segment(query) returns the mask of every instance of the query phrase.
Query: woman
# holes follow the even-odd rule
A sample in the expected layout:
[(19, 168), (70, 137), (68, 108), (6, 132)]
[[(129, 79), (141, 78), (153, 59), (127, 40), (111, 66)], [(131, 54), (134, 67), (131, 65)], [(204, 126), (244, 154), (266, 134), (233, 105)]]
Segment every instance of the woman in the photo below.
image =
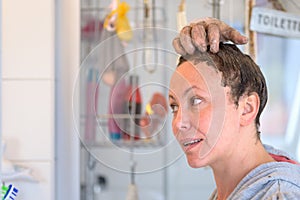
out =
[(177, 68), (170, 81), (169, 101), (173, 114), (172, 128), (175, 136), (185, 153), (189, 165), (194, 168), (208, 166), (212, 168), (217, 188), (209, 199), (260, 199), (296, 199), (300, 197), (300, 166), (290, 159), (286, 154), (268, 146), (264, 146), (260, 140), (259, 119), (267, 101), (267, 91), (265, 79), (259, 68), (250, 57), (244, 54), (234, 45), (220, 43), (219, 49), (217, 53), (195, 49), (187, 55), (181, 58)]

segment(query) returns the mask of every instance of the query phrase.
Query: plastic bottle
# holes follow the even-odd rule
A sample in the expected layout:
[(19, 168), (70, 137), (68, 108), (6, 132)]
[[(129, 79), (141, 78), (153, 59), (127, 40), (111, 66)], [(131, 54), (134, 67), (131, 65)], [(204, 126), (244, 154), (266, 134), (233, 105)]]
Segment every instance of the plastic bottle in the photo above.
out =
[(98, 71), (92, 68), (88, 70), (87, 84), (86, 87), (86, 113), (85, 130), (85, 134), (84, 138), (86, 143), (89, 144), (93, 143), (95, 141), (96, 129), (96, 121), (97, 113), (98, 107), (97, 109), (98, 97), (98, 90), (97, 83)]
[(129, 115), (127, 119), (125, 119), (125, 130), (123, 133), (123, 139), (126, 140), (130, 139), (130, 137), (134, 137), (135, 141), (136, 140), (140, 138), (140, 131), (139, 124), (142, 107), (142, 99), (139, 87), (138, 86), (138, 76), (134, 75), (131, 75), (130, 77), (127, 96), (126, 100), (127, 102), (125, 108), (125, 113)]
[(121, 138), (122, 127), (123, 119), (117, 116), (113, 116), (115, 115), (124, 113), (124, 105), (126, 96), (126, 92), (127, 88), (126, 81), (123, 79), (121, 79), (118, 81), (112, 86), (110, 96), (109, 105), (109, 109), (108, 107), (109, 112), (112, 116), (108, 119), (108, 127), (110, 138), (110, 139), (114, 141), (116, 140), (120, 140)]

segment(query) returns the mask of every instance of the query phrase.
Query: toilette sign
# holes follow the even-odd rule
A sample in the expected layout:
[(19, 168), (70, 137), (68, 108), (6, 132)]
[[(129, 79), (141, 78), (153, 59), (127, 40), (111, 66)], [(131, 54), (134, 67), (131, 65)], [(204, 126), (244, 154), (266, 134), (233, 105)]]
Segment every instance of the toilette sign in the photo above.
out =
[(250, 27), (251, 30), (259, 32), (264, 33), (280, 36), (289, 37), (296, 37), (300, 38), (300, 16), (289, 13), (276, 10), (259, 7), (253, 7), (251, 16)]

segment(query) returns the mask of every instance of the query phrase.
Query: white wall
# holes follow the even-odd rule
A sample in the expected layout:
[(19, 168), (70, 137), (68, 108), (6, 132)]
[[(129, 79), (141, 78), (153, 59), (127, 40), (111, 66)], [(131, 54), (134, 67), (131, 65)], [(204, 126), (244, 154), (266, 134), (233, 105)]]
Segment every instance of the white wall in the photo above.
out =
[(39, 181), (37, 183), (22, 181), (13, 181), (14, 185), (19, 189), (18, 198), (24, 200), (42, 199), (47, 200), (54, 199), (54, 101), (54, 32), (54, 1), (50, 0), (41, 1), (35, 0), (21, 1), (11, 0), (2, 2), (2, 76), (2, 93), (1, 97), (2, 117), (2, 126), (3, 140), (5, 140), (7, 145), (5, 157), (14, 163), (32, 169), (32, 174)]
[[(2, 15), (0, 15), (0, 77), (2, 77)], [(1, 131), (2, 123), (2, 114), (0, 111), (0, 172), (1, 174), (2, 166), (2, 129)], [(2, 86), (1, 82), (2, 84), (2, 79), (0, 79), (0, 110), (2, 110)], [(0, 0), (0, 9), (2, 12), (2, 0)], [(0, 181), (2, 182), (1, 178), (0, 176)]]
[(75, 123), (72, 116), (73, 112), (73, 86), (79, 64), (79, 1), (73, 1), (65, 0), (56, 2), (52, 0), (38, 1), (39, 0), (19, 1), (3, 1), (2, 8), (2, 46), (2, 72), (1, 76), (2, 84), (1, 102), (2, 112), (2, 127), (3, 139), (7, 142), (6, 158), (19, 165), (32, 169), (32, 174), (37, 178), (38, 182), (15, 181), (13, 182), (19, 190), (18, 199), (29, 200), (39, 199), (48, 200), (70, 199), (74, 200), (79, 199), (79, 160), (77, 151), (79, 147)]

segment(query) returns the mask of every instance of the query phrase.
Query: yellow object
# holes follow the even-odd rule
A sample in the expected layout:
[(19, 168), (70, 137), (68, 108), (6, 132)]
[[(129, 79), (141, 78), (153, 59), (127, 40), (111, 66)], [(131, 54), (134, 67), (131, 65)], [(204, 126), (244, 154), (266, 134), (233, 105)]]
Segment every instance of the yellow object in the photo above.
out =
[(107, 28), (111, 19), (116, 15), (115, 24), (116, 32), (118, 36), (121, 40), (128, 41), (132, 39), (133, 35), (128, 18), (127, 19), (126, 13), (129, 11), (130, 7), (126, 2), (121, 2), (120, 4), (119, 2), (117, 8), (110, 13), (106, 18), (104, 22), (104, 28)]
[(149, 115), (153, 114), (154, 112), (152, 109), (150, 104), (148, 103), (146, 106), (146, 113)]
[(181, 0), (181, 2), (178, 8), (177, 19), (177, 30), (180, 31), (183, 27), (187, 25), (186, 14), (185, 9), (186, 11), (185, 6), (185, 0)]

